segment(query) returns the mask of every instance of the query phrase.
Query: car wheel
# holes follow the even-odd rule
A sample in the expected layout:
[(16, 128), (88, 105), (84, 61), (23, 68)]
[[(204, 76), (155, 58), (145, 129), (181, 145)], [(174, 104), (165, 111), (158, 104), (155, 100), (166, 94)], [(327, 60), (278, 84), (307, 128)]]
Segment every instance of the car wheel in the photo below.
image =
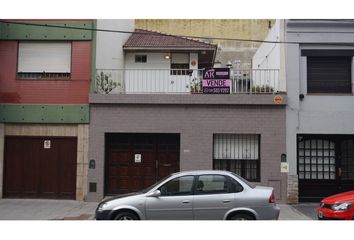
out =
[(122, 212), (118, 214), (114, 217), (114, 220), (138, 220), (137, 216), (135, 214), (128, 212)]
[(243, 214), (236, 214), (231, 217), (230, 220), (254, 220), (254, 217), (248, 214), (247, 214), (241, 213)]

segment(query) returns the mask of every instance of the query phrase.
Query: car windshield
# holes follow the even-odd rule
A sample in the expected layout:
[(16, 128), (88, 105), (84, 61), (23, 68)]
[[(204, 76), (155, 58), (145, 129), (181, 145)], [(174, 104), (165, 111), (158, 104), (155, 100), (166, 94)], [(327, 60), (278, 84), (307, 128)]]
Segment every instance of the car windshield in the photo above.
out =
[(252, 183), (251, 183), (245, 179), (238, 175), (234, 173), (232, 173), (232, 174), (242, 181), (251, 188), (255, 188), (255, 185)]
[(154, 184), (147, 188), (141, 191), (142, 193), (146, 193), (150, 191), (152, 189), (159, 184), (164, 181), (172, 175), (173, 174), (171, 174), (167, 176), (158, 181)]

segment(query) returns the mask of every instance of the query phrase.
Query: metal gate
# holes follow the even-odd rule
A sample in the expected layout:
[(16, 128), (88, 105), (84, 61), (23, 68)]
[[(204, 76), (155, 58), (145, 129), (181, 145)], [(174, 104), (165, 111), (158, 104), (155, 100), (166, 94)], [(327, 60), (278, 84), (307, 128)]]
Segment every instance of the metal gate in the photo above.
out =
[(299, 201), (318, 201), (327, 196), (354, 189), (354, 135), (298, 135), (297, 142), (297, 168), (299, 179)]

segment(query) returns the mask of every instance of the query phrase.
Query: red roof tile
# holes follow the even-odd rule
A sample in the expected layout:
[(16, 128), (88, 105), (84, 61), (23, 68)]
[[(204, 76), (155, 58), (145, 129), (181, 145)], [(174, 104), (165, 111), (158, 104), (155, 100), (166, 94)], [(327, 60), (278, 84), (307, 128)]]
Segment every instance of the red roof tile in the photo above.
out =
[(212, 50), (216, 49), (216, 45), (188, 38), (171, 35), (166, 34), (158, 32), (145, 30), (141, 29), (136, 29), (135, 31), (129, 38), (126, 42), (123, 47), (125, 49), (167, 49), (203, 49), (207, 50), (208, 49)]

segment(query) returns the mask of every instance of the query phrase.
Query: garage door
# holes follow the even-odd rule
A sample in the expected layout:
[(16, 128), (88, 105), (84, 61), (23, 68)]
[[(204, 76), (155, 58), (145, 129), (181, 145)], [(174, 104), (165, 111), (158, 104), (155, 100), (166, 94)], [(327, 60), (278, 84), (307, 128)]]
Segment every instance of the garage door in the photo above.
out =
[(180, 140), (179, 134), (126, 134), (112, 133), (106, 135), (106, 143), (105, 186), (105, 194), (109, 195), (133, 192), (141, 190), (151, 185), (157, 181), (171, 173), (179, 171), (179, 162)]
[(11, 198), (45, 198), (68, 199), (75, 199), (76, 187), (76, 170), (77, 148), (77, 138), (30, 137), (5, 137), (5, 144), (4, 197)]

